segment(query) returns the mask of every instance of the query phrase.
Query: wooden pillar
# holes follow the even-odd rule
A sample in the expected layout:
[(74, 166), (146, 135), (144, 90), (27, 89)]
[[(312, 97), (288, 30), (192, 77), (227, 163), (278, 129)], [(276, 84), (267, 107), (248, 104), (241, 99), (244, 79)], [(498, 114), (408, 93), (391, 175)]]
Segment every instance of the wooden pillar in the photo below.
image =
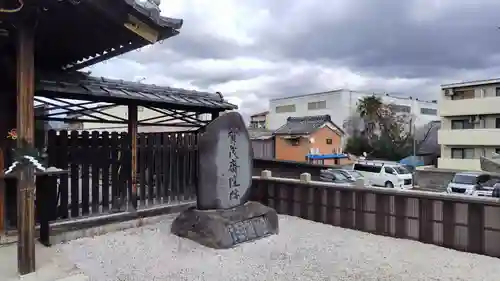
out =
[(128, 105), (128, 133), (130, 141), (131, 155), (131, 194), (130, 199), (132, 202), (132, 206), (137, 210), (137, 184), (136, 186), (137, 180), (137, 139), (138, 127), (137, 123), (138, 115), (137, 105)]
[[(34, 141), (34, 66), (34, 24), (26, 22), (18, 24), (17, 69), (17, 147), (33, 147)], [(27, 168), (20, 171), (18, 177), (17, 189), (18, 211), (17, 215), (18, 239), (18, 268), (21, 275), (27, 274), (35, 271), (35, 245), (34, 237), (35, 229), (34, 206), (34, 172), (33, 168)]]
[(212, 121), (219, 117), (220, 113), (221, 112), (216, 111), (214, 112), (212, 112), (211, 115), (211, 121)]

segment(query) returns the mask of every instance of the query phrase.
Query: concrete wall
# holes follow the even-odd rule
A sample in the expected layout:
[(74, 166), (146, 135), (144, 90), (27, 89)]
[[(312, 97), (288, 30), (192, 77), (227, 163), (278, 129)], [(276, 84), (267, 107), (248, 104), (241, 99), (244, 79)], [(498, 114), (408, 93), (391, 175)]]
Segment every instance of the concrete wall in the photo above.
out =
[(415, 181), (415, 185), (419, 186), (420, 188), (445, 191), (448, 184), (452, 179), (455, 174), (461, 170), (438, 169), (434, 168), (427, 168), (423, 170), (417, 169), (414, 176)]

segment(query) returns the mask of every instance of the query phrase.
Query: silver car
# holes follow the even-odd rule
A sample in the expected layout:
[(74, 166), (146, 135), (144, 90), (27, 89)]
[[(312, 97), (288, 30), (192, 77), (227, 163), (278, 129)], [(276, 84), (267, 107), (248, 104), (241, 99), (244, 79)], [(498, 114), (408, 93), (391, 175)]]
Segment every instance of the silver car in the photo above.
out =
[(360, 173), (358, 171), (345, 169), (330, 169), (337, 171), (345, 176), (350, 179), (354, 181), (358, 180), (359, 179), (363, 179), (364, 181), (364, 176)]

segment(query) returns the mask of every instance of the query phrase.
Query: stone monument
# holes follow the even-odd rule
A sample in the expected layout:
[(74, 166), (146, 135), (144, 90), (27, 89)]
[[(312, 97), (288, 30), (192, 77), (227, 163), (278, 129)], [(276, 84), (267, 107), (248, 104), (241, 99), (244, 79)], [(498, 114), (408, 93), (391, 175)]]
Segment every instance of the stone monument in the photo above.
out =
[(197, 193), (197, 207), (184, 211), (174, 220), (171, 230), (176, 235), (190, 239), (206, 246), (219, 249), (230, 248), (238, 244), (274, 234), (279, 233), (278, 218), (275, 210), (260, 203), (249, 201), (253, 166), (253, 152), (248, 132), (242, 117), (238, 112), (230, 112), (217, 118), (207, 125), (198, 142), (199, 158), (199, 171)]

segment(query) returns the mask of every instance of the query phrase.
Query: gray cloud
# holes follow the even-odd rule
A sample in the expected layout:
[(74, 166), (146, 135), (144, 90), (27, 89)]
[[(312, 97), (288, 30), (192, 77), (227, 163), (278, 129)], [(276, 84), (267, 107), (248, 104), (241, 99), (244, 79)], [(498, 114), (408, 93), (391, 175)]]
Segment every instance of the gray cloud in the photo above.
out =
[[(245, 33), (253, 40), (253, 44), (245, 44), (225, 33), (228, 27), (238, 26), (243, 23), (229, 23), (218, 26), (209, 25), (214, 21), (214, 16), (229, 17), (232, 10), (223, 10), (223, 1), (215, 1), (215, 10), (200, 14), (200, 9), (187, 8), (178, 16), (184, 18), (185, 23), (180, 35), (140, 51), (124, 55), (118, 60), (111, 61), (115, 68), (108, 66), (100, 68), (99, 74), (128, 79), (140, 76), (148, 77), (155, 76), (154, 81), (172, 82), (200, 89), (222, 89), (225, 95), (241, 99), (240, 109), (246, 114), (266, 109), (269, 98), (315, 92), (347, 87), (355, 90), (382, 91), (436, 100), (440, 84), (462, 80), (490, 78), (500, 72), (500, 32), (497, 28), (500, 23), (496, 12), (500, 10), (500, 2), (492, 0), (478, 0), (473, 3), (457, 0), (432, 1), (428, 0), (392, 0), (326, 1), (322, 0), (294, 1), (277, 0), (273, 1), (257, 0), (235, 6), (244, 9), (245, 13), (231, 16), (244, 23)], [(267, 63), (257, 66), (236, 58), (244, 58)], [(143, 66), (134, 68), (122, 63), (127, 60), (137, 62)], [(207, 62), (227, 62), (221, 65)]]
[(479, 69), (492, 66), (491, 57), (500, 53), (500, 33), (496, 26), (500, 23), (497, 12), (500, 8), (500, 3), (481, 5), (481, 1), (477, 1), (474, 8), (464, 4), (462, 8), (451, 10), (429, 20), (420, 20), (411, 14), (414, 8), (411, 1), (359, 1), (357, 5), (349, 7), (348, 15), (339, 20), (334, 17), (314, 21), (314, 17), (310, 18), (309, 24), (298, 33), (271, 30), (261, 37), (261, 43), (283, 57), (312, 60), (325, 59), (336, 61), (361, 71), (377, 72), (381, 74), (411, 77), (432, 77), (445, 74), (458, 69)]

